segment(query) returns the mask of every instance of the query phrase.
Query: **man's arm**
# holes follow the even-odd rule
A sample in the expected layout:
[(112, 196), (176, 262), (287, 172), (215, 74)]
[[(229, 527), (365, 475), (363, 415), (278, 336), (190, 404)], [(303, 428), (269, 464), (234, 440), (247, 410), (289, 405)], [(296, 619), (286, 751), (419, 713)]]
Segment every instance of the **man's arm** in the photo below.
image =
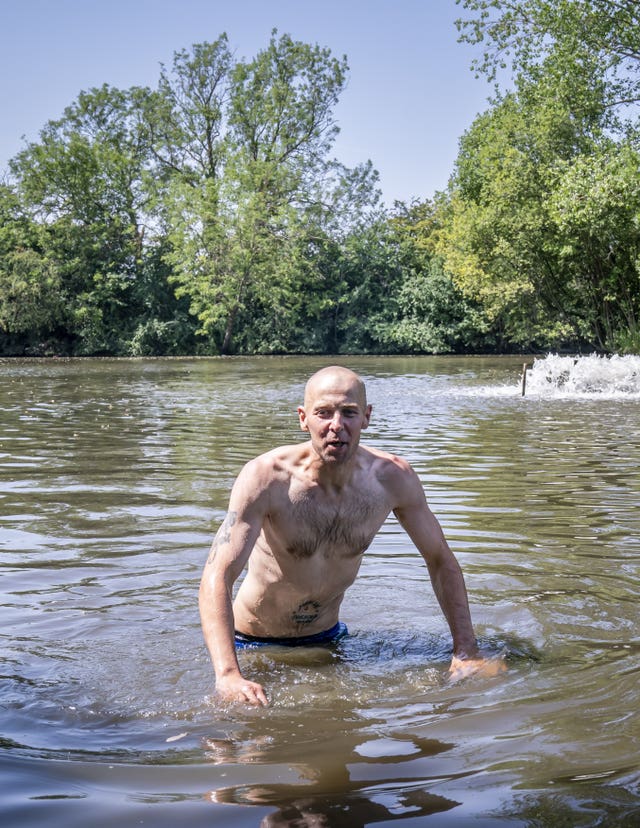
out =
[(199, 595), (199, 606), (203, 634), (215, 669), (217, 690), (223, 697), (265, 706), (268, 702), (261, 684), (246, 680), (241, 673), (235, 649), (232, 598), (233, 586), (247, 562), (261, 529), (265, 511), (266, 492), (260, 488), (258, 476), (252, 468), (254, 461), (240, 473), (232, 490), (228, 512), (213, 541), (201, 579)]
[(399, 478), (396, 487), (400, 501), (393, 512), (426, 562), (435, 594), (451, 631), (453, 642), (453, 654), (450, 670), (452, 679), (458, 679), (480, 670), (486, 675), (493, 674), (504, 669), (503, 663), (484, 659), (479, 653), (470, 613), (466, 588), (462, 571), (446, 540), (439, 523), (427, 504), (419, 478), (406, 462), (395, 460), (396, 472)]

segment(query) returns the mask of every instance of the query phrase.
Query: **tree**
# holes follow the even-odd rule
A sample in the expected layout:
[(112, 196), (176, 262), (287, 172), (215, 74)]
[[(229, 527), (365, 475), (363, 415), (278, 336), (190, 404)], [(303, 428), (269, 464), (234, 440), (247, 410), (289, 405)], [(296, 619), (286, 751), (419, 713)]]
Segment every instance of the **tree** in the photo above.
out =
[(42, 228), (49, 260), (56, 262), (61, 297), (66, 309), (66, 337), (72, 350), (78, 353), (125, 353), (135, 330), (150, 323), (151, 297), (164, 296), (165, 315), (157, 321), (169, 320), (177, 310), (174, 292), (168, 290), (166, 266), (151, 268), (158, 246), (162, 247), (162, 221), (157, 209), (159, 203), (150, 126), (145, 116), (151, 108), (152, 95), (149, 90), (134, 88), (124, 91), (105, 86), (79, 94), (78, 101), (66, 108), (62, 117), (44, 125), (39, 141), (31, 144), (10, 163), (21, 201)]
[(38, 341), (60, 325), (64, 319), (65, 311), (60, 294), (60, 277), (55, 265), (46, 255), (43, 249), (43, 230), (30, 219), (22, 209), (16, 193), (7, 185), (0, 185), (0, 350), (11, 352), (22, 347), (37, 347)]
[(445, 194), (438, 194), (434, 200), (416, 203), (398, 210), (390, 222), (398, 252), (398, 257), (402, 275), (395, 288), (392, 312), (380, 326), (384, 332), (388, 350), (399, 350), (403, 352), (446, 353), (482, 349), (492, 350), (495, 344), (488, 334), (488, 324), (480, 303), (466, 297), (444, 270), (442, 260), (438, 253), (438, 241), (450, 216), (450, 203)]
[(47, 231), (49, 255), (58, 262), (61, 290), (68, 307), (69, 335), (83, 341), (81, 347), (89, 352), (118, 350), (127, 318), (138, 269), (143, 253), (145, 226), (144, 203), (146, 198), (140, 181), (146, 157), (134, 109), (134, 95), (105, 87), (81, 94), (77, 102), (66, 109), (63, 118), (48, 123), (42, 131), (39, 142), (31, 144), (12, 161), (11, 168), (17, 179), (21, 200)]
[(439, 237), (437, 248), (447, 272), (464, 295), (481, 303), (505, 347), (509, 343), (524, 346), (534, 343), (557, 343), (566, 338), (580, 337), (575, 328), (575, 303), (562, 277), (557, 254), (559, 244), (547, 214), (548, 199), (556, 178), (555, 165), (558, 158), (571, 156), (573, 141), (566, 140), (564, 119), (532, 117), (513, 95), (508, 97), (479, 117), (461, 140), (448, 220)]
[[(231, 67), (228, 82), (228, 105), (219, 116), (227, 128), (219, 133), (215, 174), (195, 176), (192, 181), (178, 180), (172, 188), (172, 252), (169, 257), (181, 295), (188, 296), (203, 332), (213, 337), (222, 353), (229, 353), (240, 320), (247, 326), (262, 318), (266, 308), (272, 308), (272, 317), (294, 317), (313, 262), (306, 253), (311, 246), (342, 219), (358, 214), (364, 205), (375, 201), (375, 175), (369, 165), (348, 172), (328, 156), (337, 132), (332, 113), (346, 79), (346, 61), (333, 58), (328, 50), (273, 33), (268, 47), (249, 62), (240, 61)], [(200, 62), (200, 53), (195, 52), (191, 61), (183, 59), (173, 67), (178, 82)]]
[(484, 53), (473, 63), (476, 70), (495, 79), (500, 71), (510, 66), (515, 76), (528, 82), (538, 81), (546, 75), (557, 83), (566, 71), (573, 72), (575, 68), (599, 80), (605, 92), (605, 109), (622, 117), (626, 113), (635, 121), (640, 94), (640, 8), (635, 0), (457, 0), (473, 17), (457, 21), (462, 40), (475, 45), (484, 44)]
[(590, 335), (600, 347), (638, 353), (640, 345), (640, 154), (627, 143), (608, 142), (591, 155), (582, 155), (569, 164), (565, 164), (549, 204), (550, 217), (563, 241), (558, 258), (566, 280), (570, 278), (589, 311)]
[[(107, 86), (83, 92), (60, 118), (45, 125), (38, 139), (11, 162), (19, 199), (32, 221), (41, 228), (47, 263), (53, 264), (65, 313), (63, 334), (74, 353), (153, 353), (199, 347), (228, 354), (232, 349), (278, 351), (299, 343), (298, 323), (320, 315), (323, 304), (313, 293), (323, 278), (316, 252), (325, 248), (328, 236), (342, 239), (377, 200), (376, 175), (369, 162), (349, 171), (329, 156), (337, 131), (332, 112), (346, 81), (346, 59), (334, 59), (328, 50), (295, 41), (274, 31), (267, 47), (248, 62), (233, 59), (226, 36), (175, 54), (171, 69), (162, 68), (157, 89), (117, 90)], [(37, 284), (45, 285), (45, 270), (37, 278), (33, 256), (28, 260)]]
[(640, 99), (636, 38), (637, 9), (628, 3), (527, 0), (513, 2), (464, 0), (464, 7), (479, 13), (479, 17), (462, 25), (463, 38), (475, 42), (488, 41), (479, 69), (493, 74), (510, 53), (513, 61), (515, 91), (496, 97), (490, 109), (476, 120), (461, 141), (451, 195), (452, 216), (438, 244), (447, 270), (465, 295), (480, 300), (507, 343), (543, 347), (582, 343), (601, 348), (628, 347), (637, 339), (638, 290), (637, 221), (639, 159), (634, 136), (636, 125), (625, 106)]
[(145, 121), (149, 129), (153, 152), (160, 171), (170, 176), (177, 174), (184, 180), (195, 184), (203, 178), (212, 181), (220, 177), (225, 162), (227, 118), (227, 109), (229, 101), (229, 75), (233, 62), (226, 35), (222, 34), (214, 43), (193, 44), (192, 53), (182, 50), (174, 54), (172, 74), (163, 65), (157, 92), (146, 96)]

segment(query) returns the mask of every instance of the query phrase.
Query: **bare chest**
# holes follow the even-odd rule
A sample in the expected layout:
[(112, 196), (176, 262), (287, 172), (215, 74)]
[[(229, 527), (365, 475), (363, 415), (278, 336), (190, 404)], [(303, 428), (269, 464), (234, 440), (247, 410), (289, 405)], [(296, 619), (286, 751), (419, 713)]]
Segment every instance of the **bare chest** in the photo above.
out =
[(265, 535), (272, 549), (280, 549), (297, 559), (319, 555), (325, 558), (346, 558), (360, 556), (370, 544), (390, 511), (387, 500), (382, 491), (375, 488), (366, 492), (351, 491), (338, 496), (327, 496), (318, 488), (298, 488), (292, 487), (279, 507), (270, 517)]

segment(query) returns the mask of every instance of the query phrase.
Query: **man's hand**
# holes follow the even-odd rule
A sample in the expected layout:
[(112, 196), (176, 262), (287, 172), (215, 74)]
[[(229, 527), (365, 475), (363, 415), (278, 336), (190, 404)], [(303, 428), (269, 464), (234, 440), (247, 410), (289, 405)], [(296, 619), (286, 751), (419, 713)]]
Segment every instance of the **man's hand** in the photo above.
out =
[(451, 682), (456, 682), (473, 675), (477, 675), (483, 677), (493, 677), (507, 670), (503, 655), (495, 658), (484, 658), (480, 657), (470, 658), (463, 658), (453, 655), (449, 670)]
[(217, 691), (225, 700), (246, 702), (255, 706), (268, 706), (268, 701), (263, 689), (259, 683), (249, 681), (241, 676), (231, 676), (223, 678), (217, 680), (216, 685)]

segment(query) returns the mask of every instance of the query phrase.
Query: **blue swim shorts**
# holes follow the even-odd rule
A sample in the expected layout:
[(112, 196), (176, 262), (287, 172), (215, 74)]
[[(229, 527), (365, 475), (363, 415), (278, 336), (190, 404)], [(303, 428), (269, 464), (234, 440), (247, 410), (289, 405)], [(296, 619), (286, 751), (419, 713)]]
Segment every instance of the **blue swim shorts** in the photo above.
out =
[(334, 643), (348, 634), (347, 626), (342, 622), (337, 622), (333, 627), (325, 631), (312, 635), (297, 637), (260, 637), (248, 635), (235, 631), (235, 646), (237, 650), (242, 649), (249, 649), (272, 645), (291, 647), (300, 646), (310, 646), (328, 644)]

